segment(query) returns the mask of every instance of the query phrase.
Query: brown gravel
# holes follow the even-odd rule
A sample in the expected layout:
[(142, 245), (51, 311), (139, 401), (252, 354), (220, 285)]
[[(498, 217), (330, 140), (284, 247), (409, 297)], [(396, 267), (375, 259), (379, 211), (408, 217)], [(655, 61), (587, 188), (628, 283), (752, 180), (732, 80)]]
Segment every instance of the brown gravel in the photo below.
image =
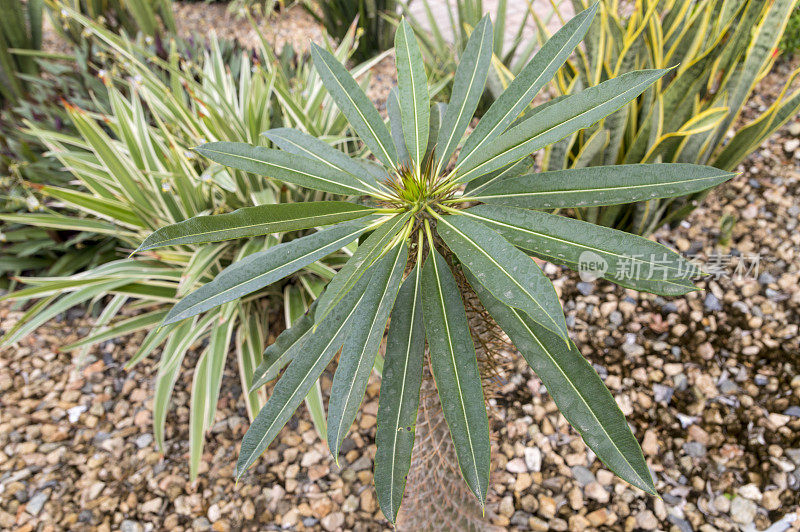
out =
[[(800, 342), (797, 331), (800, 320), (800, 120), (795, 119), (745, 162), (740, 176), (712, 193), (681, 227), (656, 237), (704, 260), (717, 252), (761, 256), (759, 275), (739, 281), (728, 275), (699, 283), (704, 291), (669, 300), (625, 290), (606, 283), (585, 284), (574, 274), (549, 265), (547, 270), (559, 290), (576, 341), (612, 391), (642, 444), (663, 499), (654, 499), (616, 479), (598, 461), (561, 416), (539, 381), (522, 361), (494, 400), (496, 416), (490, 513), (498, 526), (523, 530), (582, 530), (586, 529), (698, 531), (762, 530), (779, 521), (800, 531)], [(102, 344), (81, 368), (57, 348), (86, 335), (92, 318), (76, 310), (50, 322), (16, 348), (0, 352), (0, 529), (37, 530), (221, 530), (240, 529), (385, 530), (372, 485), (373, 442), (379, 381), (373, 377), (356, 424), (344, 444), (343, 470), (337, 469), (302, 407), (249, 476), (235, 486), (232, 471), (247, 422), (233, 360), (226, 370), (217, 419), (208, 437), (200, 480), (188, 482), (188, 402), (195, 356), (186, 356), (167, 423), (167, 448), (163, 455), (154, 448), (150, 430), (155, 361), (146, 361), (129, 372), (122, 369), (142, 337)], [(750, 104), (750, 112), (768, 103), (789, 67), (779, 64)], [(719, 249), (719, 218), (726, 212), (738, 217), (728, 249)], [(0, 306), (0, 332), (8, 330), (22, 314), (5, 303)], [(329, 389), (332, 366), (322, 384)], [(203, 9), (225, 9), (212, 3)]]

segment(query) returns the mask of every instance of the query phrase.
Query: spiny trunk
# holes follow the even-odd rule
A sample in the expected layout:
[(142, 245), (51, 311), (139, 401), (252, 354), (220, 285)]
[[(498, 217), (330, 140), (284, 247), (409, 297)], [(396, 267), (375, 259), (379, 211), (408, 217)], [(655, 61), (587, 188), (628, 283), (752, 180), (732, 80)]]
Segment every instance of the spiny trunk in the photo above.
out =
[[(415, 443), (403, 501), (397, 523), (397, 531), (481, 531), (498, 530), (489, 523), (490, 515), (484, 516), (480, 504), (463, 479), (459, 468), (455, 449), (445, 418), (428, 361), (429, 353), (426, 349), (425, 362), (416, 427)], [(485, 398), (492, 396), (494, 384), (509, 345), (496, 325), (482, 308), (476, 297), (461, 275), (457, 275), (466, 307), (484, 387)]]

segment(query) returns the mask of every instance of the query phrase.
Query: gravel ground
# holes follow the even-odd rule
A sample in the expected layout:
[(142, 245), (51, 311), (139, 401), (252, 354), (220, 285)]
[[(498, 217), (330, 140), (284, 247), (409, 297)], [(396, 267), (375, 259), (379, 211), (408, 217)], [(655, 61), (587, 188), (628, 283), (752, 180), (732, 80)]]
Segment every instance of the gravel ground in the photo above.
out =
[[(546, 269), (561, 294), (575, 340), (612, 390), (642, 444), (663, 499), (654, 499), (620, 481), (604, 468), (560, 415), (538, 379), (520, 359), (517, 370), (493, 398), (494, 427), (492, 491), (488, 511), (498, 526), (523, 530), (582, 530), (586, 529), (700, 531), (800, 530), (800, 344), (797, 327), (800, 322), (800, 120), (785, 126), (741, 167), (742, 175), (712, 193), (680, 228), (656, 236), (706, 264), (717, 254), (725, 256), (721, 277), (699, 283), (703, 291), (670, 300), (625, 290), (606, 283), (583, 283), (575, 274), (550, 265)], [(233, 479), (235, 459), (248, 422), (232, 360), (226, 371), (217, 417), (206, 444), (200, 479), (190, 484), (188, 466), (188, 399), (196, 356), (186, 356), (167, 423), (167, 447), (163, 454), (155, 449), (150, 430), (155, 361), (146, 361), (129, 372), (121, 369), (143, 336), (103, 344), (80, 366), (58, 348), (86, 335), (92, 318), (76, 309), (50, 322), (16, 348), (0, 352), (0, 529), (37, 530), (272, 529), (385, 530), (372, 485), (372, 463), (379, 380), (373, 377), (355, 427), (344, 444), (343, 469), (337, 468), (302, 407), (251, 473), (236, 486)], [(749, 106), (749, 114), (770, 102), (789, 66), (778, 65)], [(719, 219), (725, 212), (738, 217), (728, 247), (721, 245)], [(0, 334), (11, 327), (22, 313), (0, 304)], [(739, 261), (751, 266), (758, 253), (759, 269), (739, 279), (734, 273)], [(322, 389), (329, 388), (333, 366), (326, 375)]]

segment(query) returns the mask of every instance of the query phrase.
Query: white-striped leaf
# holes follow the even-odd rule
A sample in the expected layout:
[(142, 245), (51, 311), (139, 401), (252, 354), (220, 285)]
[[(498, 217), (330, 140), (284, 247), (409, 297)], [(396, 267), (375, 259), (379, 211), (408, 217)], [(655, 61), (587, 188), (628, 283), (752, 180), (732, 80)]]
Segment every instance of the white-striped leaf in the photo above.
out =
[(431, 249), (422, 273), (422, 292), (423, 314), (427, 340), (430, 351), (430, 362), (445, 418), (455, 447), (460, 469), (465, 481), (482, 505), (485, 505), (490, 469), (490, 446), (488, 421), (475, 351), (458, 285), (446, 262), (435, 249)]
[(430, 100), (428, 90), (428, 83), (422, 56), (411, 26), (404, 18), (397, 28), (395, 36), (395, 49), (400, 109), (402, 118), (402, 125), (405, 141), (411, 160), (419, 167), (422, 162), (428, 142), (430, 111)]

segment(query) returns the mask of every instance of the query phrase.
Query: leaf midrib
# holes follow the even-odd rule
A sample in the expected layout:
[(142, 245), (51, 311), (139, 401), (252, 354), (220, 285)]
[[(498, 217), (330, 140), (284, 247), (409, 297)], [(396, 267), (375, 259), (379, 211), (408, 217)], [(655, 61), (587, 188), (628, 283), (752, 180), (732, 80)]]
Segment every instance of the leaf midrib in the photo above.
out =
[(706, 181), (719, 179), (726, 176), (712, 176), (674, 181), (663, 183), (652, 183), (636, 185), (624, 185), (600, 188), (586, 188), (565, 190), (525, 192), (501, 194), (494, 194), (479, 196), (471, 196), (470, 200), (482, 201), (486, 199), (512, 197), (538, 196), (542, 195), (575, 194), (581, 193), (600, 192), (624, 190), (637, 189), (645, 189), (651, 187), (659, 187), (689, 183), (696, 183)]
[(440, 279), (438, 266), (436, 257), (431, 257), (435, 274), (438, 291), (439, 300), (441, 305), (443, 318), (444, 322), (452, 366), (462, 412), (467, 430), (467, 439), (469, 443), (470, 451), (472, 459), (472, 463), (476, 481), (476, 489), (482, 505), (483, 503), (483, 495), (480, 483), (480, 476), (477, 469), (477, 463), (472, 440), (472, 433), (469, 429), (470, 425), (467, 415), (458, 371), (458, 367), (455, 360), (454, 348), (452, 344), (449, 322), (447, 318), (447, 309), (443, 297), (443, 290)]
[[(443, 217), (442, 220), (445, 223), (465, 239), (476, 249), (484, 255), (499, 269), (504, 272), (509, 279), (525, 294), (529, 296), (527, 297), (536, 304), (553, 323), (557, 330), (564, 332), (565, 335), (567, 331), (562, 331), (559, 325), (550, 314), (537, 300), (528, 294), (527, 289), (520, 284), (514, 277), (507, 273), (507, 270), (501, 265), (487, 252), (472, 239), (450, 223), (446, 221)], [(503, 239), (502, 235), (499, 236)]]
[[(411, 318), (403, 369), (400, 396), (398, 406), (397, 417), (394, 426), (392, 444), (390, 476), (390, 486), (389, 499), (390, 507), (394, 512), (394, 476), (396, 464), (396, 452), (399, 423), (402, 413), (405, 394), (405, 387), (411, 348), (411, 343), (414, 331), (414, 320), (416, 315), (418, 294), (421, 271), (421, 267), (418, 266), (415, 276), (415, 282), (413, 296), (413, 301), (411, 311)], [(403, 494), (401, 492), (401, 500)]]
[[(567, 240), (544, 233), (537, 232), (533, 230), (502, 222), (492, 218), (484, 217), (463, 210), (463, 214), (498, 225), (503, 226), (555, 241), (572, 245), (592, 251), (596, 251), (622, 259), (628, 259), (636, 262), (640, 262), (646, 264), (652, 264), (648, 261), (639, 259), (634, 256), (627, 256), (612, 252), (595, 248), (569, 240)], [(556, 256), (550, 255), (565, 262), (571, 262)], [(667, 266), (669, 269), (673, 269), (680, 272), (681, 268), (675, 268)]]
[[(614, 102), (625, 97), (628, 93), (636, 91), (642, 85), (647, 85), (650, 83), (640, 83), (636, 85), (613, 98), (591, 108), (581, 113), (566, 121), (558, 123), (544, 130), (532, 137), (517, 143), (506, 149), (502, 152), (464, 173), (459, 179), (459, 181), (464, 180), (465, 178), (474, 174), (482, 168), (502, 156), (509, 153), (523, 145), (539, 138), (562, 125), (569, 124), (581, 118), (592, 111), (606, 104), (614, 105)], [(512, 130), (505, 134), (511, 134)], [(496, 140), (498, 141), (503, 138), (501, 137)], [(603, 118), (602, 116), (598, 121)]]
[(558, 370), (576, 393), (581, 399), (597, 423), (616, 451), (633, 473), (644, 485), (648, 485), (627, 459), (601, 422), (591, 406), (591, 404), (569, 377), (559, 364), (557, 359), (551, 355), (549, 351), (540, 341), (536, 335), (528, 326), (522, 318), (517, 310), (509, 306), (508, 308), (513, 312), (517, 319), (525, 328)]
[(370, 192), (355, 188), (349, 185), (344, 185), (333, 180), (324, 177), (318, 176), (293, 168), (284, 166), (274, 162), (263, 161), (258, 159), (237, 154), (215, 150), (210, 148), (202, 148), (203, 151), (227, 156), (271, 166), (294, 173), (303, 175), (313, 179), (322, 181), (333, 185), (342, 189), (347, 189), (351, 191), (355, 191), (361, 193), (368, 193)]
[[(343, 328), (348, 324), (350, 319), (364, 296), (363, 292), (350, 311), (334, 334), (332, 335), (330, 340), (324, 349), (320, 350), (320, 359), (324, 354), (336, 340), (337, 337)], [(274, 426), (276, 422), (284, 412), (289, 405), (290, 401), (286, 401), (277, 414), (273, 418), (273, 420), (266, 429), (262, 437), (254, 448), (255, 451), (262, 445), (269, 432)], [(303, 383), (306, 379), (304, 378), (299, 380), (298, 384), (294, 388), (290, 396), (290, 398), (295, 396)], [(240, 475), (250, 467), (255, 460), (249, 458)]]

